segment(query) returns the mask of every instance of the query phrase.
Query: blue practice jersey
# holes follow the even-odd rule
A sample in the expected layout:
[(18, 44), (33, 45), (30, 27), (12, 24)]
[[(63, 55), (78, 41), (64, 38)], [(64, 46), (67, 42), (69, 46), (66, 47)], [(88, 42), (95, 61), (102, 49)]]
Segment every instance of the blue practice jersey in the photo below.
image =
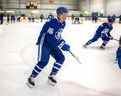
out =
[(96, 34), (100, 35), (102, 38), (109, 38), (111, 36), (110, 33), (110, 32), (113, 28), (113, 26), (111, 24), (107, 23), (102, 23), (104, 24), (100, 25), (96, 31)]
[(63, 42), (66, 42), (62, 39), (61, 34), (65, 26), (65, 22), (61, 23), (58, 19), (55, 18), (45, 23), (40, 33), (40, 35), (38, 39), (38, 42), (42, 42), (51, 48), (55, 48), (60, 44)]

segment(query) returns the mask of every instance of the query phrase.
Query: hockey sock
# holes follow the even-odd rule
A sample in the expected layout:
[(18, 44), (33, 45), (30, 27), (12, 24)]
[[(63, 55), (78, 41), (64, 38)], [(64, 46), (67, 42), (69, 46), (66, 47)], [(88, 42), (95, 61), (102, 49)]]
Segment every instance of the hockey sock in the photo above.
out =
[(54, 65), (50, 74), (51, 75), (56, 75), (57, 73), (60, 69), (62, 65), (63, 64), (58, 63), (54, 63)]

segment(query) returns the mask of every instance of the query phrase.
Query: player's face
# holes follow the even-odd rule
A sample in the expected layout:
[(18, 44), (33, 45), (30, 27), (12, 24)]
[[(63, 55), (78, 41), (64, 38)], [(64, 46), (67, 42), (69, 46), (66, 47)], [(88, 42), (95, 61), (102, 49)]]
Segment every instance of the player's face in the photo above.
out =
[(66, 19), (68, 15), (69, 14), (65, 13), (61, 15), (60, 14), (59, 18), (61, 22), (64, 22)]

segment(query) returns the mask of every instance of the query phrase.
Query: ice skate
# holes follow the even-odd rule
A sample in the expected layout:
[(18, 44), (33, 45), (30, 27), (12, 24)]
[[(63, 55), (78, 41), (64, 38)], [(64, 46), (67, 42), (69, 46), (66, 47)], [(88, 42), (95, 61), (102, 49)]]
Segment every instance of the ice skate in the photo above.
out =
[(33, 77), (29, 77), (28, 80), (28, 82), (26, 83), (29, 88), (33, 88), (35, 85), (34, 78)]
[(105, 46), (101, 45), (100, 48), (101, 49), (105, 49)]
[(48, 83), (53, 86), (55, 86), (57, 83), (56, 78), (55, 80), (54, 76), (49, 76), (48, 79)]
[(84, 44), (86, 45), (83, 45), (84, 48), (87, 48), (88, 45)]

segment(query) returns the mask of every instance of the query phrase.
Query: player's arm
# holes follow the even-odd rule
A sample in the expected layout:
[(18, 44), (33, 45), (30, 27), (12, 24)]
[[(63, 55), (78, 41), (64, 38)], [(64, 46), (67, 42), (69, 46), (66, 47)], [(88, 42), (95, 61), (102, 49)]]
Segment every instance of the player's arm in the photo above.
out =
[(67, 44), (66, 43), (64, 39), (57, 40), (57, 39), (53, 37), (55, 36), (50, 36), (52, 35), (49, 36), (47, 41), (51, 49), (59, 49), (57, 48), (64, 50), (65, 51), (69, 51), (70, 50), (70, 46)]
[[(107, 33), (109, 38), (112, 40), (113, 40), (113, 38), (110, 33), (109, 31), (108, 33)], [(110, 31), (111, 31), (111, 30), (110, 29)]]
[[(64, 51), (69, 51), (70, 48), (70, 46), (66, 44), (65, 40), (61, 38), (57, 39), (54, 34), (48, 34), (48, 36), (47, 36), (47, 42), (51, 49), (58, 49), (58, 48), (64, 50)], [(61, 34), (60, 34), (61, 35)], [(60, 37), (61, 37), (61, 36)]]
[[(64, 39), (61, 39), (58, 45), (59, 48), (65, 51), (70, 51), (70, 46), (67, 44), (66, 43)], [(64, 29), (65, 26), (65, 21), (63, 27)]]

